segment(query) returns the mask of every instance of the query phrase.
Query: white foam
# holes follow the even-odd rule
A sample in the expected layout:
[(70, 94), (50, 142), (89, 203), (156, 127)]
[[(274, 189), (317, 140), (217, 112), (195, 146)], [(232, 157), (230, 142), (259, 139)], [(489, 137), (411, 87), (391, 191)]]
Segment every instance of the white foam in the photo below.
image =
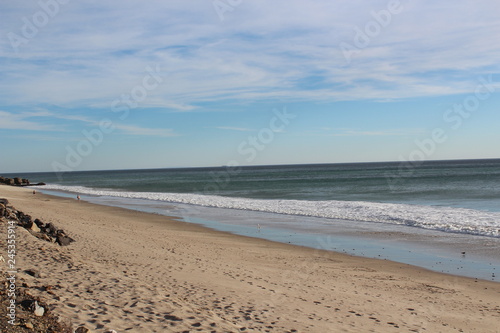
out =
[(168, 193), (148, 192), (133, 192), (102, 190), (78, 186), (65, 186), (48, 184), (40, 188), (45, 190), (67, 191), (81, 194), (152, 200), (212, 207), (256, 211), (283, 214), (327, 218), (332, 219), (330, 223), (335, 223), (335, 219), (370, 222), (386, 223), (411, 226), (448, 232), (454, 232), (495, 237), (500, 237), (500, 213), (480, 211), (470, 209), (430, 206), (352, 201), (335, 201), (269, 200), (240, 198), (195, 194)]

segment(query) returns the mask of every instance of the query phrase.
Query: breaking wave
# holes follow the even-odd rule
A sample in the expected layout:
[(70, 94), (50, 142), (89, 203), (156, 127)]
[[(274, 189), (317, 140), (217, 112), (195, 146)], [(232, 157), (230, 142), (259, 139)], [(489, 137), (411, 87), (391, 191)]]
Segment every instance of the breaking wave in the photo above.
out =
[[(252, 199), (196, 194), (148, 192), (132, 192), (105, 190), (79, 186), (67, 186), (48, 184), (40, 189), (62, 191), (95, 196), (106, 196), (124, 198), (142, 199), (184, 204), (189, 204), (209, 207), (255, 211), (282, 214), (345, 220), (395, 224), (457, 233), (462, 233), (495, 237), (500, 237), (500, 213), (480, 211), (471, 209), (403, 204), (383, 203), (356, 201), (340, 201), (336, 200), (320, 201)], [(335, 224), (334, 219), (330, 223)]]

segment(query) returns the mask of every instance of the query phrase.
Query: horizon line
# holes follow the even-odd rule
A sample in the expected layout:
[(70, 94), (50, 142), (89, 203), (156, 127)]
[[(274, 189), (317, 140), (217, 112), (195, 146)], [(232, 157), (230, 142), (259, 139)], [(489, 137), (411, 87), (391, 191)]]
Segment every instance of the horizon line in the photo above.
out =
[[(148, 170), (152, 171), (157, 170), (167, 170), (190, 169), (211, 169), (234, 168), (243, 168), (286, 167), (301, 166), (340, 165), (371, 164), (400, 164), (404, 163), (419, 164), (431, 162), (449, 162), (472, 161), (489, 161), (500, 160), (500, 156), (496, 158), (476, 158), (454, 159), (423, 160), (419, 161), (381, 161), (349, 162), (316, 163), (269, 164), (249, 165), (245, 165), (231, 166), (227, 165), (211, 166), (203, 166), (173, 167), (145, 168), (115, 169), (102, 169), (80, 170), (68, 171), (63, 173), (91, 172), (114, 171), (118, 172)], [(26, 171), (24, 172), (19, 172), (19, 174), (29, 173), (30, 174), (55, 173), (55, 171)], [(0, 176), (5, 175), (12, 175), (17, 173), (15, 172), (6, 172), (4, 173), (0, 173)]]

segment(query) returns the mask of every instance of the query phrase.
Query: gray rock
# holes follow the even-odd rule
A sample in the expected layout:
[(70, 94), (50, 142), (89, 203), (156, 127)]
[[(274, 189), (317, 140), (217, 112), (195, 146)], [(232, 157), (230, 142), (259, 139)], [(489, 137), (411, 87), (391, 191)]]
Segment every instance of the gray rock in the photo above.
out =
[(17, 214), (16, 216), (16, 211), (7, 207), (6, 211), (6, 215), (5, 215), (8, 219), (16, 221), (18, 221)]
[(18, 211), (17, 214), (18, 220), (23, 227), (29, 229), (30, 229), (33, 224), (33, 222), (31, 216), (23, 213), (23, 212)]
[(34, 223), (40, 228), (42, 228), (44, 225), (44, 223), (40, 220), (38, 218), (34, 220)]
[(61, 246), (66, 246), (75, 241), (70, 237), (65, 235), (59, 234), (56, 239), (56, 242)]
[(56, 236), (57, 232), (57, 228), (51, 223), (47, 223), (45, 226), (45, 232), (50, 235), (52, 236)]

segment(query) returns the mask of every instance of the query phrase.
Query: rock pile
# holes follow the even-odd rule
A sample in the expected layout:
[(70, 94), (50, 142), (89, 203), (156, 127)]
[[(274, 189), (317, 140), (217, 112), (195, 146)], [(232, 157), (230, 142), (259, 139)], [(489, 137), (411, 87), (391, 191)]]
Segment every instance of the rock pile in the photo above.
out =
[(35, 186), (44, 185), (46, 184), (41, 182), (36, 184), (31, 184), (29, 180), (18, 177), (14, 178), (8, 178), (0, 176), (0, 184), (2, 184), (14, 186), (28, 186), (32, 185)]
[(18, 226), (20, 226), (28, 230), (31, 234), (40, 239), (50, 242), (59, 244), (61, 246), (66, 246), (75, 241), (62, 230), (56, 227), (51, 223), (45, 223), (38, 219), (34, 219), (29, 215), (15, 209), (14, 207), (10, 206), (7, 199), (0, 199), (0, 217), (12, 221), (16, 221)]
[[(35, 332), (74, 333), (69, 323), (61, 322), (57, 315), (50, 310), (50, 306), (37, 297), (30, 295), (23, 282), (23, 287), (16, 290), (16, 301), (14, 305), (10, 302), (11, 298), (7, 296), (7, 291), (4, 284), (0, 284), (0, 316), (2, 320), (0, 320), (0, 332), (5, 333)], [(15, 306), (15, 322), (13, 326), (9, 321), (9, 307)], [(5, 318), (8, 320), (3, 320)]]

